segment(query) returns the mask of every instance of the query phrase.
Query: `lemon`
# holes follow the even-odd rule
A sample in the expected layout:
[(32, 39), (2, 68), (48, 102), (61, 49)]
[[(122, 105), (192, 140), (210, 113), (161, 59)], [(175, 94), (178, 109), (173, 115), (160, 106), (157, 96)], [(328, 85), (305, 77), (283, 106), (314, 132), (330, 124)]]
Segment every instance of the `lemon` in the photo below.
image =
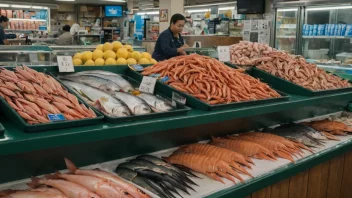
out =
[(129, 65), (133, 65), (137, 64), (137, 61), (136, 60), (132, 58), (128, 58), (127, 61), (128, 66)]
[(118, 41), (114, 41), (113, 43), (112, 41), (113, 51), (117, 52), (118, 49), (123, 47), (122, 43)]
[(76, 59), (81, 59), (82, 57), (82, 53), (76, 53), (73, 58), (73, 60)]
[(111, 58), (116, 59), (116, 55), (115, 52), (112, 51), (112, 50), (108, 50), (104, 52), (104, 58), (105, 60), (109, 58)]
[(131, 58), (131, 52), (128, 52), (128, 58)]
[(124, 45), (123, 47), (127, 49), (129, 52), (133, 52), (133, 49), (131, 45)]
[(125, 48), (122, 48), (118, 49), (118, 50), (116, 54), (118, 58), (122, 58), (127, 59), (128, 57), (128, 50)]
[(105, 60), (102, 58), (97, 58), (95, 61), (95, 65), (98, 66), (103, 66), (105, 64)]
[(103, 45), (103, 50), (104, 52), (108, 50), (113, 50), (113, 45), (111, 43), (107, 42)]
[(137, 62), (142, 65), (149, 64), (150, 64), (150, 61), (146, 58), (142, 58)]
[(87, 52), (83, 52), (81, 59), (84, 63), (85, 62), (92, 59), (92, 57), (93, 53), (89, 51), (85, 51)]
[(116, 62), (117, 65), (127, 65), (127, 63), (126, 59), (122, 58), (118, 58)]
[(158, 62), (154, 59), (151, 59), (150, 62), (150, 64), (156, 64)]
[(80, 59), (74, 59), (73, 62), (74, 67), (75, 66), (79, 66), (83, 64), (82, 60)]
[(94, 61), (90, 59), (91, 60), (87, 60), (84, 65), (85, 66), (95, 66), (95, 65)]
[(92, 60), (94, 60), (94, 61), (99, 58), (103, 58), (104, 56), (104, 52), (101, 50), (95, 50), (94, 52), (93, 50)]
[(103, 44), (99, 44), (96, 48), (96, 50), (102, 50), (103, 52), (103, 47), (104, 45)]
[(151, 60), (151, 55), (147, 52), (142, 52), (141, 54), (141, 58), (145, 58), (149, 60)]
[(112, 58), (108, 58), (107, 60), (106, 58), (105, 65), (116, 65), (116, 60)]
[(132, 51), (131, 58), (132, 58), (136, 60), (136, 61), (140, 61), (138, 60), (142, 57), (141, 56), (140, 52), (134, 51), (133, 53)]

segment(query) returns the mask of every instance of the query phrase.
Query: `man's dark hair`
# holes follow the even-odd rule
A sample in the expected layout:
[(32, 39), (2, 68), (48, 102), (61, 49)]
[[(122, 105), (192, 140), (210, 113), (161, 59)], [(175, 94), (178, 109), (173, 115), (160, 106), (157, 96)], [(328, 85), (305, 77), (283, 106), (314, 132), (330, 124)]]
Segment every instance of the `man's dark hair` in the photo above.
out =
[(182, 20), (186, 21), (186, 18), (181, 14), (177, 14), (179, 13), (175, 14), (171, 17), (170, 24), (171, 27), (171, 24), (175, 24), (177, 21)]
[(10, 20), (5, 16), (0, 16), (0, 23), (4, 22), (8, 22)]
[(69, 32), (71, 27), (69, 25), (65, 25), (64, 27), (63, 25), (63, 31), (68, 32)]

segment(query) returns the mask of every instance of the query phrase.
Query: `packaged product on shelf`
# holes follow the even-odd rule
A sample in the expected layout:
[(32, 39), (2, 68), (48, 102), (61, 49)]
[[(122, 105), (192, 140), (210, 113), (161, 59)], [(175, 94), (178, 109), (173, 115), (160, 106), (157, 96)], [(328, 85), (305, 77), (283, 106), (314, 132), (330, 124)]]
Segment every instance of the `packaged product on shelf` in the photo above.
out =
[(2, 9), (1, 10), (0, 12), (2, 16), (7, 16), (7, 14), (6, 10)]
[(24, 30), (24, 21), (19, 21), (19, 28), (20, 30)]
[(306, 36), (306, 30), (307, 24), (303, 24), (302, 33), (303, 36)]
[(35, 27), (34, 28), (35, 30), (39, 30), (39, 23), (37, 22), (36, 21), (34, 25)]
[(334, 32), (334, 36), (338, 36), (339, 34), (338, 35), (339, 31), (341, 32), (341, 30), (339, 30), (341, 27), (341, 25), (340, 24), (336, 24), (335, 27)]
[(30, 15), (30, 19), (35, 19), (36, 17), (36, 12), (31, 11), (30, 13), (29, 11)]
[(346, 36), (352, 36), (352, 24), (348, 24), (346, 27), (345, 37)]
[(340, 36), (344, 36), (346, 31), (346, 26), (348, 25), (344, 24), (341, 24), (341, 31), (339, 35)]
[(318, 30), (318, 24), (314, 24), (313, 27), (313, 36), (317, 36)]
[(19, 18), (23, 19), (23, 10), (19, 10)]
[(10, 10), (5, 11), (7, 12), (7, 17), (9, 18), (13, 18), (13, 13), (12, 12), (14, 11)]
[(36, 19), (41, 19), (39, 10), (37, 13), (36, 11), (36, 16), (35, 14)]
[(318, 27), (318, 31), (317, 35), (320, 36), (324, 36), (325, 34), (325, 26), (327, 25), (323, 24), (319, 24)]
[(330, 28), (330, 24), (326, 24), (325, 27), (325, 34), (323, 35), (328, 36), (329, 36)]
[(24, 11), (24, 19), (30, 19), (30, 13), (28, 11)]
[(15, 28), (15, 21), (11, 21), (10, 24), (10, 29), (14, 30)]
[(330, 36), (334, 36), (335, 28), (336, 28), (336, 24), (331, 24), (330, 27), (329, 34)]
[(24, 27), (24, 30), (28, 30), (28, 21), (24, 21), (23, 27), (24, 25), (23, 29)]
[(309, 36), (313, 36), (313, 25), (309, 25)]

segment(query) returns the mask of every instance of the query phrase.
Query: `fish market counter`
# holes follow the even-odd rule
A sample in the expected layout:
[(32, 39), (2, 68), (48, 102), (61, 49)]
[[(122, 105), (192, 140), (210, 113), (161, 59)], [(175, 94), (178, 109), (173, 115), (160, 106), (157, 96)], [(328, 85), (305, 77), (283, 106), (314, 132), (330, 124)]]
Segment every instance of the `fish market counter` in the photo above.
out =
[(242, 37), (238, 37), (221, 35), (198, 35), (200, 36), (194, 35), (183, 35), (183, 37), (185, 41), (189, 46), (193, 46), (195, 42), (201, 42), (201, 47), (205, 47), (222, 46), (229, 46), (233, 44), (238, 43), (242, 40)]
[[(13, 118), (1, 113), (0, 118), (0, 123), (5, 127), (4, 137), (0, 137), (0, 175), (0, 183), (4, 183), (46, 174), (65, 169), (65, 164), (63, 160), (66, 157), (74, 161), (78, 166), (87, 166), (129, 157), (154, 152), (171, 154), (173, 148), (186, 144), (207, 140), (212, 136), (216, 137), (270, 127), (281, 124), (322, 116), (339, 113), (346, 108), (352, 97), (352, 91), (346, 91), (316, 96), (304, 96), (288, 93), (291, 97), (287, 100), (263, 104), (254, 104), (245, 106), (209, 111), (205, 111), (192, 108), (187, 114), (157, 117), (131, 121), (126, 120), (118, 123), (110, 123), (102, 120), (95, 125), (71, 127), (29, 133), (22, 130), (14, 124)], [(305, 152), (303, 159), (296, 158), (295, 164), (281, 159), (277, 162), (256, 163), (253, 167), (254, 178), (245, 178), (246, 182), (234, 185), (228, 181), (224, 184), (214, 181), (207, 183), (210, 179), (203, 178), (192, 195), (181, 194), (184, 197), (244, 197), (249, 195), (253, 197), (321, 197), (314, 193), (317, 187), (330, 197), (346, 197), (351, 189), (350, 171), (348, 167), (352, 166), (352, 143), (349, 136), (341, 136), (341, 141), (329, 141), (329, 145), (312, 154)], [(51, 72), (58, 68), (50, 67), (39, 67), (35, 70)], [(115, 165), (108, 168), (112, 170), (116, 167), (116, 163), (111, 162)], [(264, 168), (270, 168), (269, 172)]]

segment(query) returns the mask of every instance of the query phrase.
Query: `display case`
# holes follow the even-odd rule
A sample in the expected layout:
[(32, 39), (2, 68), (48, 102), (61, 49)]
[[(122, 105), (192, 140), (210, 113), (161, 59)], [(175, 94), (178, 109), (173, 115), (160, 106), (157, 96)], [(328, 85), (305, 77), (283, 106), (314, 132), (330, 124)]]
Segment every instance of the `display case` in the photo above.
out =
[(30, 66), (34, 65), (39, 66), (49, 66), (53, 64), (51, 60), (52, 60), (52, 51), (49, 47), (45, 46), (0, 46), (0, 65), (3, 66), (16, 66), (24, 64), (25, 65)]
[(298, 8), (280, 8), (276, 10), (276, 21), (275, 25), (276, 29), (275, 34), (275, 48), (285, 51), (289, 53), (294, 54), (296, 49), (297, 49), (297, 20), (299, 15), (298, 12)]
[(216, 48), (188, 48), (184, 51), (189, 55), (190, 54), (194, 54), (194, 53), (205, 56), (209, 56), (214, 58), (218, 58), (218, 52)]
[(146, 35), (145, 38), (147, 40), (157, 40), (157, 39), (159, 36), (159, 22), (152, 21), (148, 20), (145, 20)]

